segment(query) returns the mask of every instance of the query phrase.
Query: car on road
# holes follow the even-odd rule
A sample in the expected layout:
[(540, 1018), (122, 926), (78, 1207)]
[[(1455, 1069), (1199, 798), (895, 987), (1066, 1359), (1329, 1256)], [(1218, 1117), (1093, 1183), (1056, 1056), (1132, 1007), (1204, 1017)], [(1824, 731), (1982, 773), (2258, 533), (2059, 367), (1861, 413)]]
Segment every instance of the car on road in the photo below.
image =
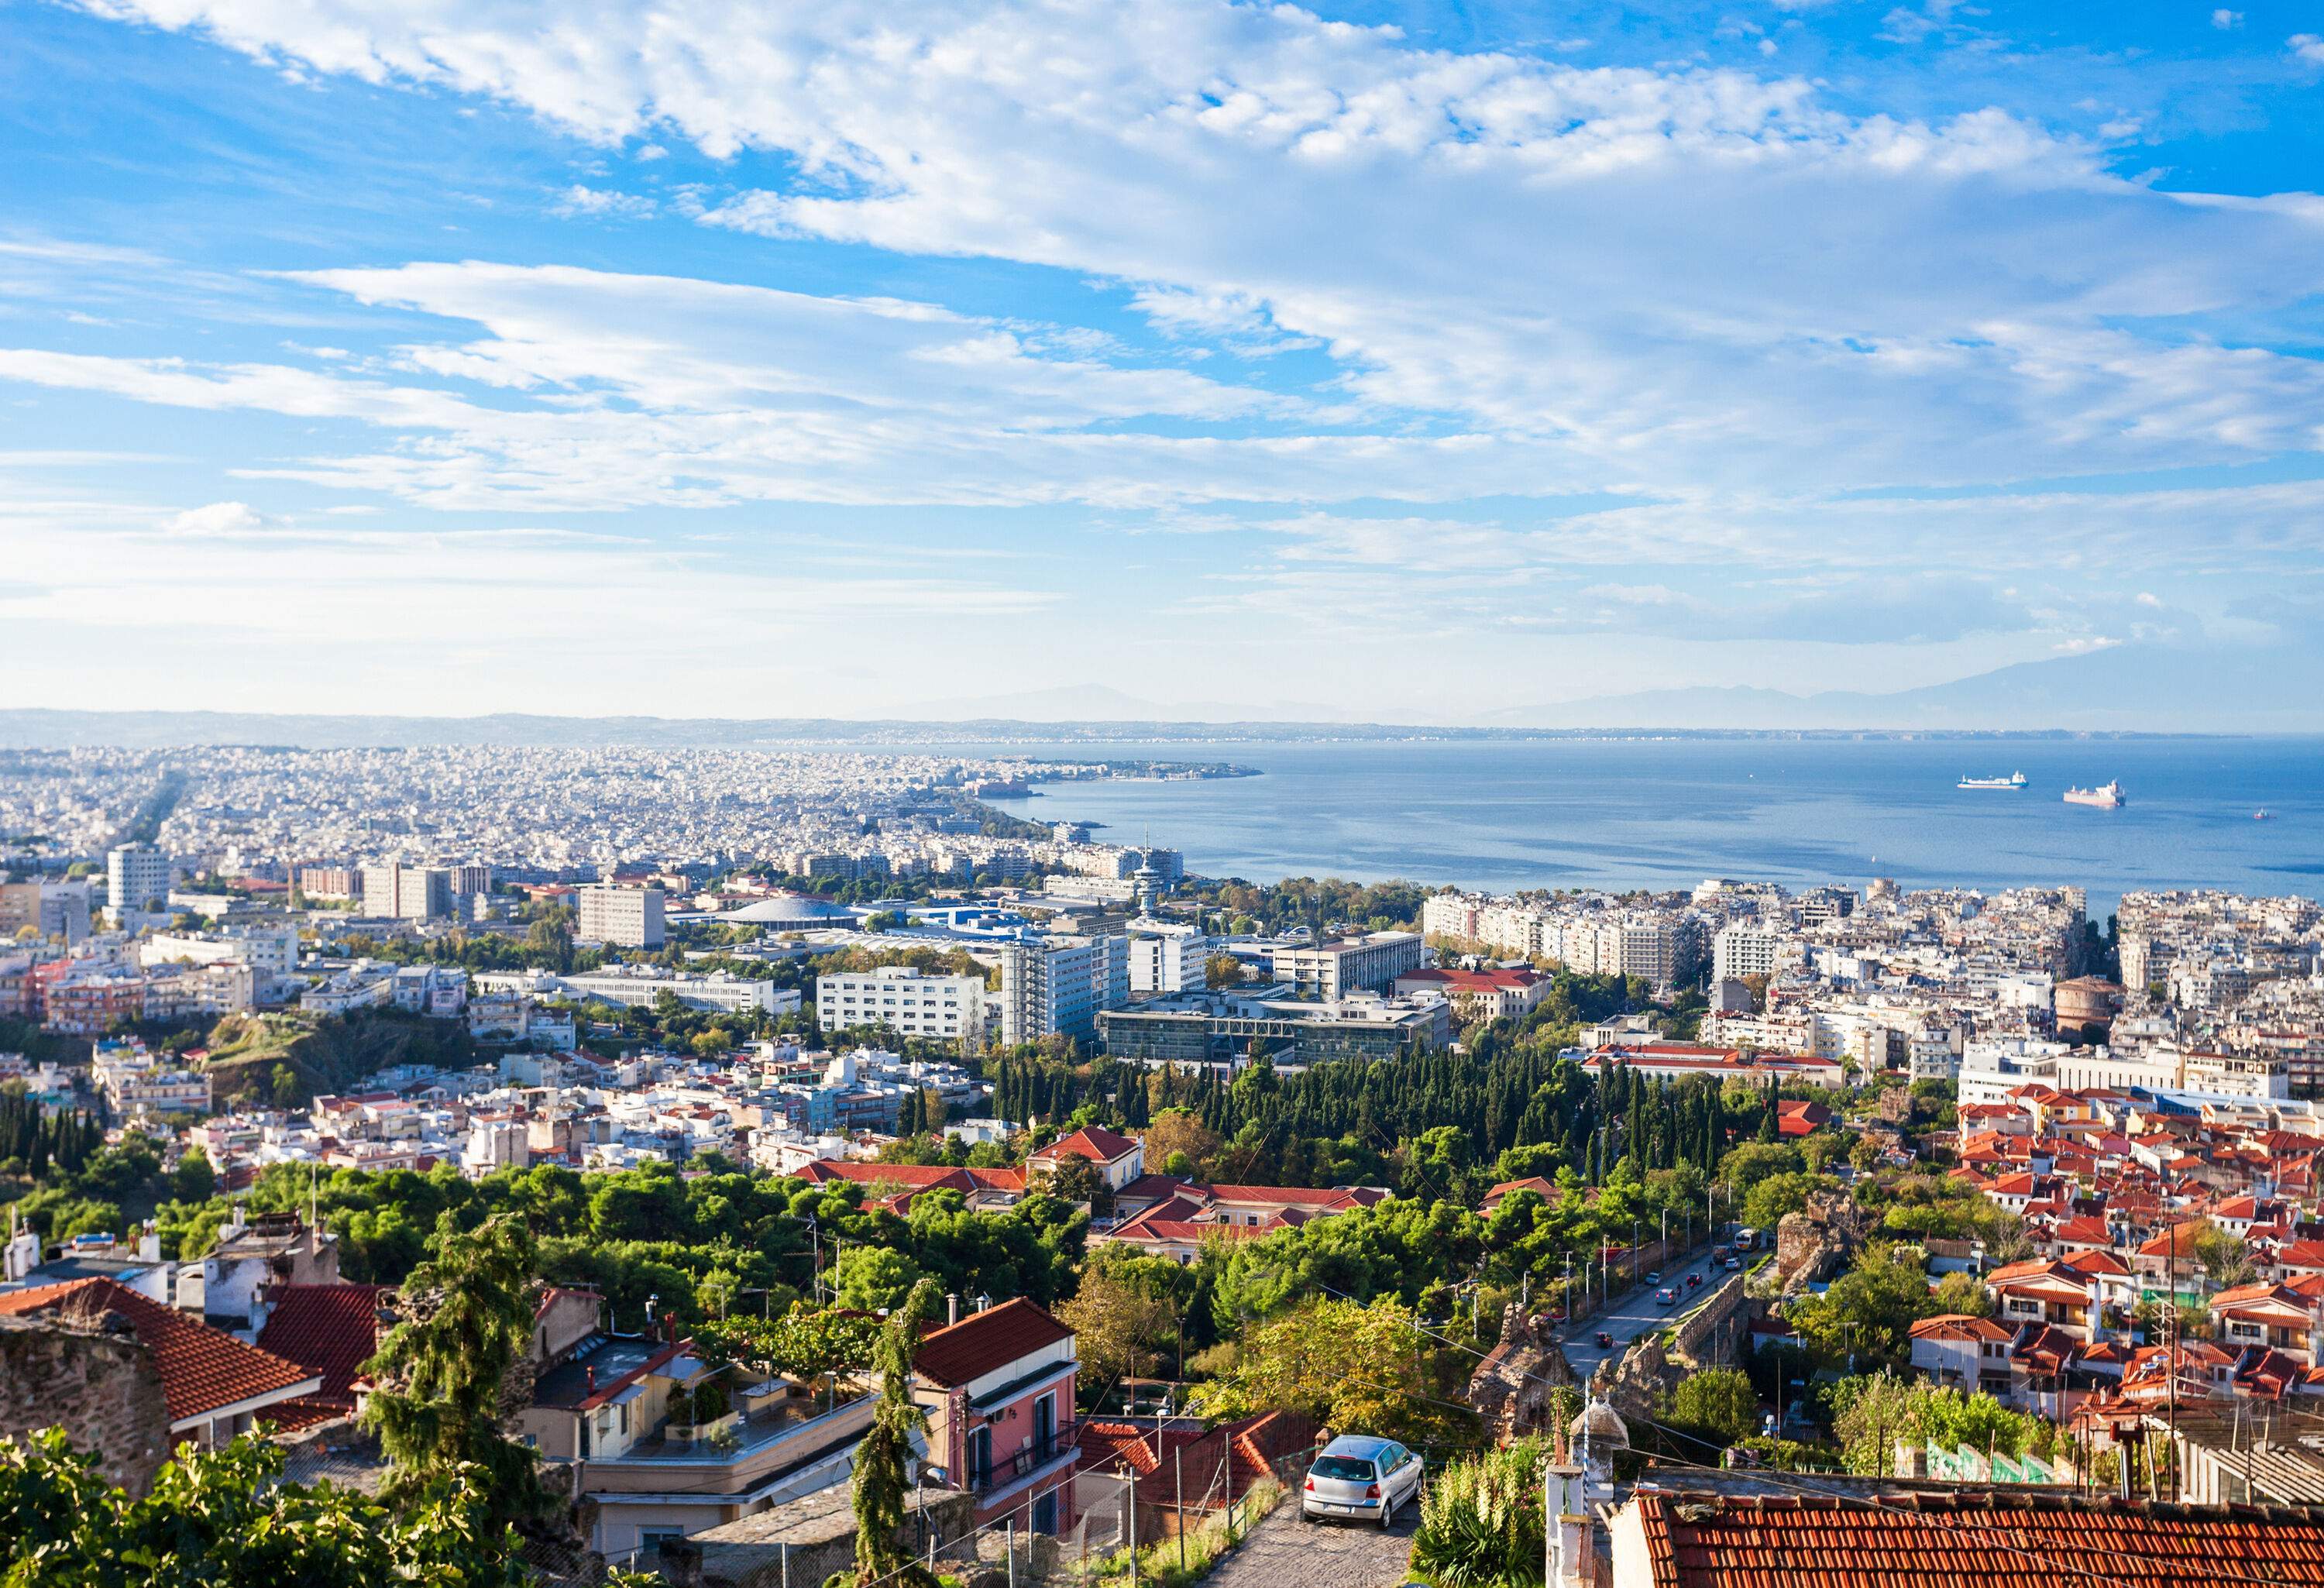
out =
[(1665, 1306), (1674, 1305), (1678, 1299), (1679, 1294), (1675, 1288), (1665, 1287), (1656, 1291), (1655, 1298), (1658, 1305)]
[(1739, 1258), (1730, 1255), (1724, 1260), (1722, 1266), (1726, 1271), (1739, 1271), (1742, 1266)]
[(1660, 1286), (1664, 1278), (1659, 1270), (1648, 1272), (1645, 1279), (1645, 1283), (1651, 1286)]
[(1612, 1334), (1608, 1330), (1599, 1330), (1594, 1336), (1595, 1343), (1601, 1348), (1611, 1349), (1615, 1343)]
[(1687, 1288), (1692, 1289), (1700, 1286), (1702, 1282), (1702, 1275), (1697, 1272), (1690, 1272), (1686, 1278), (1685, 1284)]
[(1340, 1436), (1324, 1447), (1308, 1468), (1301, 1497), (1302, 1520), (1348, 1518), (1363, 1519), (1377, 1519), (1384, 1529), (1392, 1525), (1397, 1510), (1418, 1496), (1425, 1470), (1419, 1454), (1391, 1440), (1368, 1436)]

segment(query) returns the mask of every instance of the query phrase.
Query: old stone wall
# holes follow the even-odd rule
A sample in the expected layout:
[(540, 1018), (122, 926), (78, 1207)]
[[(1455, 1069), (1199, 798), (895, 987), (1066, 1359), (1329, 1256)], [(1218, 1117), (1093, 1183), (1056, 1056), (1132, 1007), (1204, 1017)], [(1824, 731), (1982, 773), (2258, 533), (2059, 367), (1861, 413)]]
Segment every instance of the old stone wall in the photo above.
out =
[(1698, 1368), (1731, 1365), (1739, 1359), (1752, 1311), (1744, 1273), (1729, 1274), (1700, 1307), (1683, 1320), (1677, 1330), (1672, 1354)]
[(138, 1496), (146, 1493), (171, 1449), (170, 1419), (161, 1380), (148, 1349), (126, 1328), (107, 1329), (101, 1322), (45, 1316), (0, 1318), (0, 1435), (25, 1435), (51, 1426), (62, 1426), (77, 1448), (96, 1452), (105, 1478)]

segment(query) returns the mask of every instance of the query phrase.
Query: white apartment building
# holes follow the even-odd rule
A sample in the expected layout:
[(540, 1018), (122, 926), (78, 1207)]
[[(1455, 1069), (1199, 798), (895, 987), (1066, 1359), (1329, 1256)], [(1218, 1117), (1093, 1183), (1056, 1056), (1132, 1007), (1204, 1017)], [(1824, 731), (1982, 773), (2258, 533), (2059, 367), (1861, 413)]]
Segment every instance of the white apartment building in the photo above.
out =
[(985, 986), (982, 976), (927, 974), (908, 966), (886, 966), (863, 974), (818, 975), (815, 991), (818, 1029), (829, 1034), (857, 1027), (882, 1027), (907, 1037), (980, 1041), (984, 1023)]
[(161, 909), (170, 889), (172, 869), (170, 859), (152, 845), (138, 845), (116, 846), (107, 855), (107, 903), (117, 917), (125, 912)]
[(1202, 989), (1206, 985), (1206, 967), (1213, 939), (1189, 924), (1142, 919), (1129, 923), (1130, 988), (1134, 994), (1157, 994)]
[(722, 973), (707, 975), (643, 965), (611, 966), (583, 974), (561, 978), (561, 987), (574, 995), (631, 1007), (650, 1007), (666, 991), (688, 1006), (730, 1011), (761, 1011), (771, 1014), (795, 1011), (804, 1000), (797, 990), (778, 991), (772, 980), (747, 980)]
[(1305, 947), (1279, 947), (1271, 956), (1272, 974), (1277, 980), (1290, 983), (1297, 993), (1333, 1002), (1356, 991), (1384, 991), (1399, 977), (1421, 967), (1425, 940), (1416, 933), (1388, 931), (1372, 933)]
[(135, 946), (140, 965), (149, 970), (178, 963), (198, 966), (234, 962), (247, 965), (256, 974), (258, 997), (271, 997), (275, 987), (296, 974), (300, 940), (295, 927), (230, 926), (214, 932), (159, 932), (142, 940)]
[(1733, 926), (1720, 931), (1713, 938), (1713, 977), (1718, 979), (1775, 975), (1781, 959), (1783, 940), (1777, 934), (1748, 927)]
[(576, 940), (629, 948), (659, 948), (666, 943), (664, 891), (659, 887), (633, 888), (595, 886), (577, 889)]
[(1480, 917), (1485, 902), (1474, 895), (1441, 893), (1429, 896), (1422, 902), (1421, 930), (1425, 938), (1448, 938), (1466, 942), (1480, 940)]
[(1120, 1008), (1130, 1001), (1129, 939), (1118, 935), (1053, 936), (1035, 944), (1010, 944), (1001, 948), (1001, 987), (999, 994), (1001, 1041), (1011, 1045), (1058, 1034), (1089, 1039), (1096, 1035), (1095, 1016), (1100, 1010)]
[(1650, 921), (1601, 923), (1577, 922), (1565, 926), (1554, 946), (1545, 929), (1541, 953), (1578, 974), (1636, 976), (1657, 986), (1669, 984), (1676, 960), (1676, 934), (1669, 925)]

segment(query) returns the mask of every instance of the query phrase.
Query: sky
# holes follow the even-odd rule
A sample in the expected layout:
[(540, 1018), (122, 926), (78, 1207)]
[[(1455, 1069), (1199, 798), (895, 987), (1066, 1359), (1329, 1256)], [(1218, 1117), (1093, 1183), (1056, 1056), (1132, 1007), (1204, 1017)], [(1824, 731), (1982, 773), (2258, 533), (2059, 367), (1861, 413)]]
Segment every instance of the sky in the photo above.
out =
[(2173, 647), (2190, 666), (2315, 645), (2324, 611), (2324, 6), (1846, 0), (1491, 6), (1367, 0), (1309, 9), (1180, 0), (755, 5), (747, 0), (0, 0), (0, 705), (465, 714), (896, 716), (1090, 685), (1174, 707), (1426, 722), (1488, 720), (1539, 703), (1695, 685), (1892, 691), (2126, 644)]

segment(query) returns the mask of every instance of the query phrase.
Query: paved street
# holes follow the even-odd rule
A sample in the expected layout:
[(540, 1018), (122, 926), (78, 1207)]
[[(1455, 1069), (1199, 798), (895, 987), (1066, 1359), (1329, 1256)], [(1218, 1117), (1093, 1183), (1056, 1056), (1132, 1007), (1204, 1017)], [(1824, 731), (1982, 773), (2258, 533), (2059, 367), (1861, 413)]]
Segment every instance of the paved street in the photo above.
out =
[[(1711, 1288), (1727, 1276), (1720, 1262), (1725, 1252), (1715, 1252), (1663, 1274), (1663, 1284), (1679, 1288), (1681, 1299), (1666, 1308), (1655, 1302), (1655, 1286), (1642, 1284), (1629, 1292), (1618, 1295), (1609, 1310), (1582, 1321), (1572, 1333), (1563, 1347), (1578, 1378), (1587, 1381), (1606, 1357), (1617, 1357), (1638, 1338), (1664, 1327), (1698, 1305)], [(1611, 1350), (1596, 1344), (1594, 1335), (1601, 1329), (1610, 1334), (1615, 1341)], [(1685, 1288), (1688, 1274), (1702, 1275), (1702, 1284), (1691, 1292)]]
[(1210, 1579), (1216, 1588), (1393, 1588), (1406, 1580), (1411, 1537), (1418, 1513), (1417, 1502), (1407, 1503), (1391, 1529), (1383, 1530), (1377, 1524), (1353, 1521), (1303, 1522), (1296, 1492), (1252, 1532)]

